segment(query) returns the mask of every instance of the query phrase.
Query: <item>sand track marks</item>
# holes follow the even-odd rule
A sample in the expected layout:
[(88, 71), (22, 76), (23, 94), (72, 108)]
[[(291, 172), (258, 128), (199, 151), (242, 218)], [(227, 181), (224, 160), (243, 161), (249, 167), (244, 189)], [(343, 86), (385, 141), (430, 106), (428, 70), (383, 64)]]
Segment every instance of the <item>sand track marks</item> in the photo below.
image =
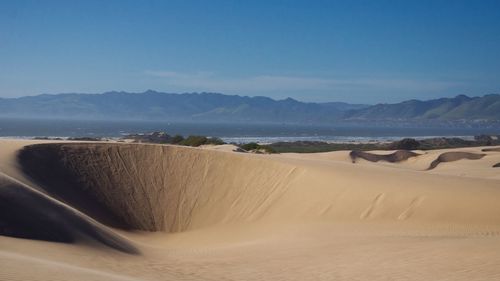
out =
[(385, 194), (383, 193), (379, 193), (373, 200), (372, 202), (364, 212), (360, 215), (360, 219), (367, 219), (371, 218), (373, 213), (377, 207), (381, 204), (385, 197)]
[(411, 217), (415, 211), (416, 208), (423, 202), (424, 198), (425, 197), (419, 196), (417, 197), (415, 197), (410, 203), (407, 209), (401, 213), (398, 217), (398, 220), (405, 220)]

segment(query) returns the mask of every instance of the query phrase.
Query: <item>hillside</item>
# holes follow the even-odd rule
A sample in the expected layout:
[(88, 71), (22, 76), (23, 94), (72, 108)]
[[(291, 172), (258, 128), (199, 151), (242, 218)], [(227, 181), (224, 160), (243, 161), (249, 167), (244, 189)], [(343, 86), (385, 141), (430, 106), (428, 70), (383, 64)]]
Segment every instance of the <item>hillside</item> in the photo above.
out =
[(295, 123), (336, 124), (344, 122), (363, 124), (374, 123), (397, 126), (403, 126), (415, 124), (434, 125), (447, 124), (451, 122), (475, 124), (497, 124), (500, 119), (500, 95), (494, 94), (477, 97), (471, 97), (460, 95), (453, 98), (443, 98), (425, 101), (411, 100), (393, 104), (362, 105), (339, 102), (317, 103), (302, 102), (291, 98), (277, 100), (260, 96), (254, 97), (208, 93), (191, 93), (179, 94), (163, 93), (149, 90), (143, 93), (109, 92), (101, 94), (63, 94), (30, 96), (17, 98), (0, 99), (0, 117), (33, 118), (94, 119), (119, 120), (151, 120), (197, 122)]
[(210, 93), (196, 93), (176, 94), (162, 93), (150, 90), (143, 93), (111, 92), (100, 94), (72, 94), (42, 95), (8, 99), (0, 99), (0, 116), (7, 117), (20, 117), (24, 118), (35, 117), (39, 118), (112, 119), (150, 120), (221, 122), (294, 122), (298, 123), (311, 122), (329, 122), (339, 119), (347, 110), (358, 109), (366, 106), (336, 102), (328, 103), (304, 103), (290, 98), (282, 100), (276, 100), (266, 97), (251, 97)]
[(425, 101), (415, 100), (411, 100), (393, 104), (379, 104), (361, 109), (349, 111), (345, 116), (345, 119), (352, 120), (447, 120), (476, 120), (480, 119), (487, 120), (500, 120), (500, 95), (496, 94), (492, 94), (479, 97), (469, 97), (464, 95), (460, 95), (453, 98), (443, 98)]

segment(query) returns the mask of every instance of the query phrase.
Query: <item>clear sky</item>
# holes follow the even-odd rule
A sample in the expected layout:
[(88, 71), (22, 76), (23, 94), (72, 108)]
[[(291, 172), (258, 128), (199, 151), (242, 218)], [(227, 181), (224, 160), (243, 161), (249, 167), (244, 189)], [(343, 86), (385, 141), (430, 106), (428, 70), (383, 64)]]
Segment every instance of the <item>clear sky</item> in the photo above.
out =
[(12, 97), (45, 93), (77, 92), (96, 93), (113, 90), (140, 92), (151, 89), (168, 92), (197, 92), (206, 91), (245, 95), (262, 95), (278, 98), (292, 97), (304, 101), (341, 101), (362, 103), (395, 102), (413, 98), (424, 99), (462, 94), (474, 96), (500, 92), (500, 1), (460, 0), (370, 1), (169, 1), (46, 1), (0, 0), (0, 97)]

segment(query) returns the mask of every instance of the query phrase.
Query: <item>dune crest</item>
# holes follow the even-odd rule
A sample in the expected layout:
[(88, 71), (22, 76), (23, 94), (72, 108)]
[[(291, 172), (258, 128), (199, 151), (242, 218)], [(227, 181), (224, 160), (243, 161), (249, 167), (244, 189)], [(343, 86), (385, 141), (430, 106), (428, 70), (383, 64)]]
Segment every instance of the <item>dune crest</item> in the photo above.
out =
[(12, 178), (6, 175), (0, 173), (0, 235), (40, 240), (69, 243), (87, 239), (94, 240), (117, 250), (132, 254), (139, 254), (139, 250), (128, 241), (109, 230), (93, 222), (84, 216), (64, 205)]
[(352, 150), (349, 154), (354, 164), (358, 158), (360, 158), (372, 162), (387, 161), (385, 162), (395, 163), (399, 162), (404, 161), (412, 157), (416, 157), (420, 155), (420, 154), (411, 151), (403, 150), (399, 150), (395, 152), (388, 154), (381, 155), (368, 152)]
[(496, 147), (492, 148), (485, 148), (481, 150), (484, 152), (500, 152), (500, 147)]
[[(0, 271), (0, 279), (13, 280), (142, 280), (352, 280), (384, 280), (388, 278), (416, 280), (495, 280), (499, 276), (500, 230), (500, 196), (498, 171), (490, 166), (500, 161), (500, 154), (492, 152), (479, 160), (451, 162), (431, 172), (422, 172), (435, 159), (448, 152), (480, 153), (481, 148), (427, 151), (416, 158), (412, 153), (397, 153), (391, 156), (365, 152), (363, 156), (393, 160), (395, 164), (376, 163), (353, 165), (348, 151), (314, 154), (288, 154), (268, 155), (246, 154), (207, 149), (157, 145), (109, 143), (36, 143), (0, 140), (0, 174), (0, 264), (6, 265)], [(32, 271), (25, 271), (27, 263)]]
[[(295, 169), (288, 165), (241, 157), (232, 153), (220, 153), (204, 150), (170, 146), (108, 144), (110, 145), (86, 144), (41, 144), (24, 147), (19, 154), (19, 161), (24, 172), (33, 179), (48, 193), (66, 202), (103, 223), (115, 222), (114, 226), (129, 229), (174, 232), (187, 230), (231, 220), (250, 220), (260, 214), (285, 187)], [(218, 205), (216, 209), (212, 207), (214, 203)], [(196, 219), (201, 213), (203, 218)]]
[[(36, 183), (40, 190), (106, 225), (127, 230), (182, 232), (225, 224), (241, 224), (263, 220), (281, 223), (292, 220), (303, 221), (313, 220), (354, 221), (361, 219), (390, 221), (409, 220), (420, 220), (446, 223), (496, 222), (497, 218), (485, 214), (497, 209), (491, 196), (484, 199), (480, 207), (471, 209), (468, 216), (453, 215), (472, 202), (469, 188), (449, 190), (448, 185), (465, 184), (465, 180), (436, 176), (422, 177), (420, 173), (400, 172), (381, 173), (376, 166), (364, 168), (336, 165), (332, 168), (302, 161), (290, 161), (280, 156), (272, 157), (172, 146), (125, 144), (98, 144), (57, 143), (25, 146), (17, 155), (23, 172)], [(406, 158), (419, 155), (413, 152), (401, 151), (386, 155), (381, 155), (365, 152), (355, 154), (374, 160), (402, 161)], [(449, 160), (461, 155), (467, 156), (472, 153), (447, 153), (439, 159)], [(446, 199), (450, 192), (463, 195), (452, 201)], [(444, 186), (438, 190), (431, 189), (429, 182)], [(447, 203), (445, 213), (439, 205), (442, 200)], [(482, 198), (482, 193), (473, 196)], [(424, 201), (415, 199), (426, 197)], [(470, 179), (471, 183), (478, 180)]]
[(441, 163), (452, 162), (464, 159), (473, 160), (477, 160), (482, 158), (487, 155), (485, 154), (480, 154), (468, 152), (455, 151), (453, 152), (447, 152), (443, 153), (436, 158), (429, 166), (426, 170), (431, 170), (435, 168)]

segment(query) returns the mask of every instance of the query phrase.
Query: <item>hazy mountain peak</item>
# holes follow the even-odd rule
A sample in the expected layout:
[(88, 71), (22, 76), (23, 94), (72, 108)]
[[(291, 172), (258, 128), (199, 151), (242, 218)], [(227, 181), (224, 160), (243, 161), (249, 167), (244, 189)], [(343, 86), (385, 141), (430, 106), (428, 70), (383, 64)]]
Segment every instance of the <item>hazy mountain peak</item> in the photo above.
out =
[(465, 95), (459, 95), (453, 98), (445, 98), (423, 101), (414, 99), (393, 104), (359, 105), (339, 102), (317, 103), (298, 101), (290, 97), (282, 100), (276, 100), (262, 96), (251, 97), (207, 92), (175, 94), (159, 92), (150, 89), (140, 93), (130, 93), (122, 91), (112, 91), (101, 94), (47, 94), (20, 98), (0, 99), (0, 116), (9, 117), (17, 117), (95, 119), (148, 120), (206, 122), (263, 122), (328, 124), (356, 120), (364, 123), (371, 122), (420, 122), (424, 120), (442, 121), (451, 120), (500, 120), (500, 95), (491, 94), (480, 97), (469, 97)]
[[(482, 97), (469, 97), (465, 95), (459, 95), (453, 98), (443, 98), (424, 101), (416, 100), (410, 100), (392, 104), (379, 104), (361, 109), (348, 112), (345, 116), (349, 119), (366, 120), (423, 120), (427, 119), (438, 120), (500, 120), (500, 95), (486, 95)], [(488, 99), (487, 103), (484, 102)]]

